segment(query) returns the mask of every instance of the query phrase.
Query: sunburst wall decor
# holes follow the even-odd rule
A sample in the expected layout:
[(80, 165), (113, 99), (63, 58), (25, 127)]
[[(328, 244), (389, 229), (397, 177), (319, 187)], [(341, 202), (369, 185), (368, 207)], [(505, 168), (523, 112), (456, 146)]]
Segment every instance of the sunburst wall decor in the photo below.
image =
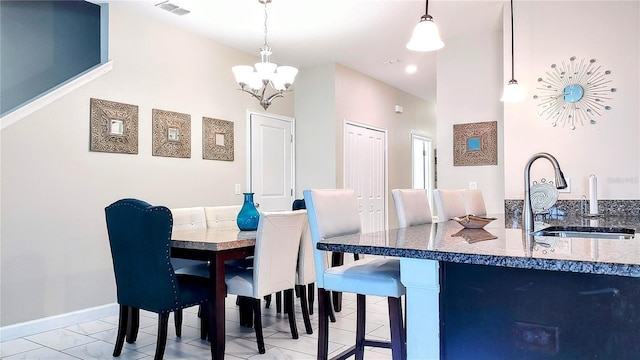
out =
[(538, 78), (538, 86), (533, 99), (538, 100), (538, 116), (551, 123), (554, 127), (558, 125), (567, 126), (572, 130), (576, 130), (576, 125), (596, 124), (595, 116), (601, 116), (606, 111), (612, 110), (611, 106), (606, 103), (612, 99), (611, 94), (617, 91), (616, 87), (611, 87), (610, 70), (603, 70), (601, 66), (596, 64), (596, 59), (576, 61), (576, 57), (572, 56), (568, 64), (563, 61), (560, 66), (554, 64), (550, 65), (552, 70), (545, 73), (545, 77)]

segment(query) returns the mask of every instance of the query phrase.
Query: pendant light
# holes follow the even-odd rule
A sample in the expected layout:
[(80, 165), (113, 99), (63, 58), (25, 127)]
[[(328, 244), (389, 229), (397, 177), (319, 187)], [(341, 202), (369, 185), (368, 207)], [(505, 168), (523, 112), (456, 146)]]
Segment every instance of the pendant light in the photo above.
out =
[(432, 17), (428, 13), (428, 0), (426, 0), (425, 14), (421, 17), (419, 22), (415, 27), (411, 38), (406, 45), (407, 49), (415, 51), (425, 52), (430, 51), (438, 50), (444, 47), (444, 42), (441, 40), (438, 29)]
[[(232, 68), (236, 80), (241, 90), (249, 94), (259, 101), (261, 106), (266, 110), (271, 104), (273, 99), (280, 97), (286, 92), (293, 83), (298, 72), (297, 68), (290, 66), (280, 66), (270, 61), (272, 50), (267, 41), (267, 4), (273, 0), (258, 0), (264, 7), (264, 45), (260, 50), (261, 62), (254, 64), (254, 66), (244, 65), (239, 65)], [(275, 92), (270, 95), (265, 94), (268, 84)]]
[(525, 92), (522, 86), (520, 86), (514, 76), (514, 37), (513, 14), (513, 0), (511, 0), (511, 65), (511, 79), (505, 87), (502, 98), (500, 100), (504, 102), (515, 102), (522, 101), (525, 97)]

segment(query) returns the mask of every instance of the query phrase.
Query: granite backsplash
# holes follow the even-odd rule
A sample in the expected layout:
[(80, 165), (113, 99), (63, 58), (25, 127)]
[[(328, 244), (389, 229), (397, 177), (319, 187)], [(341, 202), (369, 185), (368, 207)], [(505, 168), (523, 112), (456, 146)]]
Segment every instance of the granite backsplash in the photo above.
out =
[[(598, 200), (598, 212), (604, 216), (627, 217), (640, 217), (640, 200)], [(555, 205), (548, 212), (552, 215), (562, 213), (572, 216), (581, 215), (589, 212), (589, 200), (558, 200)], [(505, 199), (505, 216), (521, 216), (524, 200), (517, 200)]]

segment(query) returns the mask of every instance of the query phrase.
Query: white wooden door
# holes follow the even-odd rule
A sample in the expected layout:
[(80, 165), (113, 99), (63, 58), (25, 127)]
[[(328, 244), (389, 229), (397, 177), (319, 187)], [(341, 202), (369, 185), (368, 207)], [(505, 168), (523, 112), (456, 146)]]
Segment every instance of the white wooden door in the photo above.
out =
[(250, 143), (249, 176), (250, 190), (255, 194), (254, 199), (259, 211), (274, 211), (291, 210), (293, 199), (293, 133), (293, 118), (273, 117), (267, 115), (251, 113), (249, 123)]
[(432, 160), (433, 158), (432, 143), (431, 139), (413, 134), (411, 135), (412, 143), (412, 162), (413, 184), (413, 189), (426, 189), (429, 196), (429, 202), (432, 209), (433, 207), (432, 199), (433, 189), (433, 170)]
[(351, 123), (346, 123), (344, 134), (344, 187), (353, 189), (356, 193), (362, 224), (362, 232), (370, 232), (385, 230), (386, 224), (386, 132), (381, 130), (371, 128)]

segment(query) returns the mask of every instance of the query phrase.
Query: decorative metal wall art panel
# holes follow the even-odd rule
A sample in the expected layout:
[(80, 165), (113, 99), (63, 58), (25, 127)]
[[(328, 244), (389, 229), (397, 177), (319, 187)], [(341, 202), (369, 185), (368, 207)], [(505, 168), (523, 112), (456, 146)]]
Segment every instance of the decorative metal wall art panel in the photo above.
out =
[(497, 120), (490, 122), (485, 122), (462, 124), (454, 124), (454, 145), (453, 150), (454, 166), (497, 165)]
[(203, 117), (203, 132), (203, 159), (229, 161), (234, 161), (234, 122), (211, 118)]
[(90, 151), (134, 154), (138, 154), (138, 106), (92, 98), (90, 100)]
[(157, 156), (191, 158), (191, 148), (190, 115), (162, 110), (152, 109), (152, 117), (153, 139), (152, 141), (153, 155)]

